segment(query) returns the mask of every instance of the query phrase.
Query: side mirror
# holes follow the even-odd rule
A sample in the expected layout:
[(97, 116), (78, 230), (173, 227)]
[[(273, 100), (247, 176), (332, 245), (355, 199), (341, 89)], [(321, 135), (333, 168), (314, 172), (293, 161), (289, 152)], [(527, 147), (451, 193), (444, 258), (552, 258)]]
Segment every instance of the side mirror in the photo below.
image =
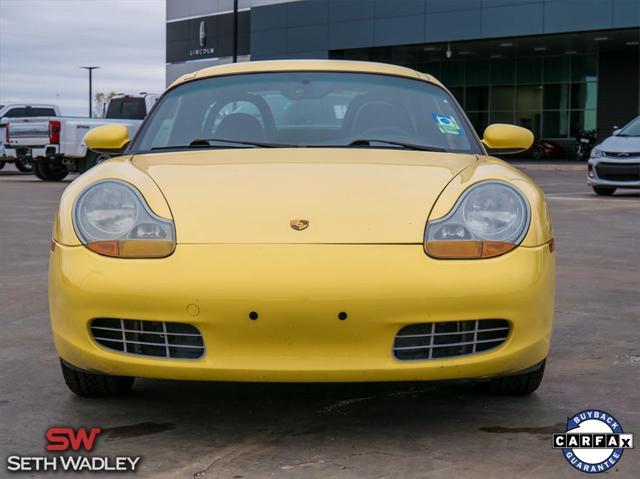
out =
[(84, 142), (87, 148), (97, 153), (113, 156), (122, 155), (130, 141), (127, 126), (120, 124), (111, 124), (98, 127), (88, 132), (84, 137)]
[(487, 127), (484, 132), (482, 142), (485, 147), (490, 154), (512, 154), (521, 152), (527, 150), (533, 144), (534, 138), (533, 133), (528, 129), (513, 125), (505, 124), (492, 124)]
[(620, 133), (621, 129), (620, 129), (616, 126), (613, 127), (612, 135), (614, 136), (618, 136)]

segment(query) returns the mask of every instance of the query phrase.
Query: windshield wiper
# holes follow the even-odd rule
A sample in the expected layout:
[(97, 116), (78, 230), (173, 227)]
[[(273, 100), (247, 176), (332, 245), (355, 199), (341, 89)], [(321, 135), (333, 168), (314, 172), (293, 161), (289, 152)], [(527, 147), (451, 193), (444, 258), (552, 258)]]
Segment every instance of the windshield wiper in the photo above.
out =
[[(274, 148), (293, 148), (298, 146), (296, 145), (278, 144), (272, 143), (243, 141), (219, 139), (196, 139), (187, 145), (172, 145), (153, 147), (149, 151), (173, 150), (194, 149), (209, 148), (214, 147), (223, 148), (235, 145), (235, 147)], [(218, 145), (214, 145), (217, 143), (221, 143), (229, 146)]]
[(298, 147), (298, 145), (284, 144), (273, 143), (253, 141), (248, 141), (232, 140), (224, 139), (213, 138), (209, 139), (196, 139), (192, 141), (189, 145), (189, 147), (205, 147), (212, 146), (211, 143), (222, 143), (256, 147), (265, 148), (291, 148)]
[(357, 139), (350, 142), (348, 146), (372, 146), (373, 143), (380, 143), (404, 148), (409, 149), (422, 151), (441, 152), (446, 152), (447, 150), (443, 148), (439, 147), (415, 144), (403, 142), (389, 140), (379, 139)]

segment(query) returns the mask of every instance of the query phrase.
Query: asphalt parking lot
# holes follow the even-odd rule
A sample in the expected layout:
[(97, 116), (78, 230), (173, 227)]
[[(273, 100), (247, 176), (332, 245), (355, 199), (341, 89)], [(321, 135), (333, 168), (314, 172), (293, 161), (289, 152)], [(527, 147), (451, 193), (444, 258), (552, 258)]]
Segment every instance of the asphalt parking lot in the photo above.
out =
[[(52, 219), (59, 197), (68, 182), (44, 183), (29, 175), (20, 175), (8, 165), (0, 173), (0, 408), (0, 445), (4, 456), (0, 476), (6, 476), (6, 456), (13, 454), (41, 456), (45, 451), (44, 431), (51, 426), (100, 426), (105, 430), (94, 453), (107, 456), (126, 455), (144, 456), (138, 477), (171, 478), (405, 478), (580, 477), (551, 446), (551, 433), (562, 432), (567, 417), (589, 407), (611, 412), (626, 430), (640, 436), (640, 194), (627, 190), (610, 197), (597, 197), (585, 183), (584, 164), (526, 163), (525, 169), (546, 191), (554, 222), (558, 258), (557, 299), (553, 340), (545, 378), (539, 390), (529, 397), (506, 398), (483, 395), (467, 384), (264, 385), (140, 380), (129, 398), (80, 400), (64, 386), (49, 330), (47, 303), (47, 269)], [(627, 450), (611, 476), (635, 478), (640, 467), (640, 450)]]

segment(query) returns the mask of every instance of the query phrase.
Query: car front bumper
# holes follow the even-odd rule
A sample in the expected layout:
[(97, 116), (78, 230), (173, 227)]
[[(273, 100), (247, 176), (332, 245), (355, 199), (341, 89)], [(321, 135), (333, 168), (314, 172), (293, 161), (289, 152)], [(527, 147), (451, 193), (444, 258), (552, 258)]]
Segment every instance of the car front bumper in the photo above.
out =
[[(100, 256), (81, 246), (70, 247), (56, 244), (50, 258), (49, 292), (52, 332), (60, 358), (83, 370), (115, 375), (188, 380), (272, 381), (380, 381), (485, 378), (523, 371), (547, 356), (552, 326), (555, 283), (555, 255), (548, 244), (530, 248), (520, 247), (500, 257), (482, 260), (435, 260), (425, 255), (421, 245), (178, 245), (173, 255), (163, 259), (117, 259)], [(406, 325), (417, 323), (485, 319), (507, 319), (512, 327), (506, 342), (489, 351), (441, 359), (403, 361), (395, 358), (391, 350), (396, 333)], [(118, 318), (189, 323), (203, 334), (206, 354), (198, 360), (155, 358), (113, 351), (95, 343), (88, 326), (93, 318)], [(339, 311), (348, 313), (347, 320), (338, 320)], [(258, 312), (258, 320), (248, 319), (251, 311)]]
[(618, 188), (627, 188), (636, 189), (640, 188), (640, 158), (634, 158), (622, 160), (615, 158), (604, 157), (596, 159), (591, 158), (588, 163), (591, 167), (593, 173), (593, 177), (587, 176), (587, 183), (592, 186), (598, 186)]

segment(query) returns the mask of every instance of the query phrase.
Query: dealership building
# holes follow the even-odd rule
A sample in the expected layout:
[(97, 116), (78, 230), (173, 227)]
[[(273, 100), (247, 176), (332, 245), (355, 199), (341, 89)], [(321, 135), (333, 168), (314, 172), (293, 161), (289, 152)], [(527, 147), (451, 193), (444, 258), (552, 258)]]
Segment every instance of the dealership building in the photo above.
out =
[(238, 61), (300, 58), (369, 60), (397, 64), (432, 74), (442, 81), (458, 99), (479, 133), (490, 123), (514, 123), (531, 129), (537, 136), (571, 144), (578, 131), (597, 129), (601, 138), (608, 136), (614, 126), (620, 126), (640, 114), (640, 0), (299, 0), (295, 1), (238, 0), (235, 13), (233, 0), (167, 0), (166, 78), (168, 84), (183, 74), (209, 66), (233, 61), (235, 55)]

